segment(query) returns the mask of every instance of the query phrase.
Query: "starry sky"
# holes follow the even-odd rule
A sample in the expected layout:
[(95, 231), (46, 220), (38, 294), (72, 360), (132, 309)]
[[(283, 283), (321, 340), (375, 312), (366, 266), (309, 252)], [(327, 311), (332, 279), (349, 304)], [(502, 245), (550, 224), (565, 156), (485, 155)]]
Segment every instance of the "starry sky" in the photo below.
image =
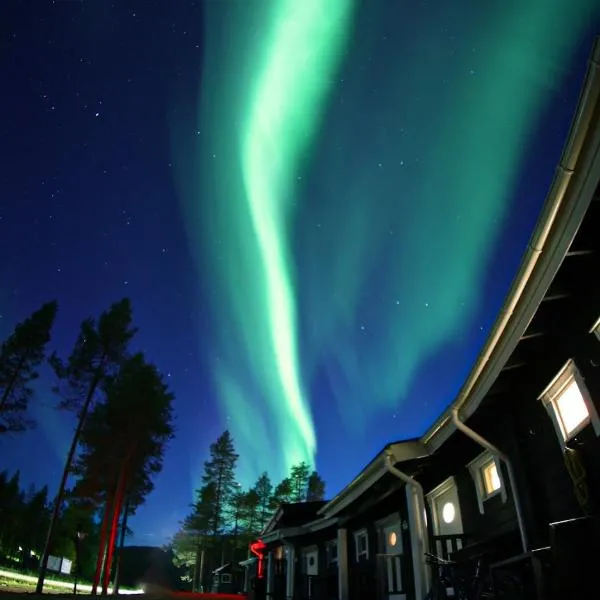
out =
[[(388, 441), (420, 435), (453, 399), (485, 339), (510, 284), (546, 194), (566, 136), (600, 18), (593, 0), (433, 1), (344, 0), (80, 1), (4, 0), (0, 14), (0, 337), (46, 300), (57, 298), (60, 307), (51, 347), (66, 355), (77, 334), (79, 323), (124, 296), (131, 297), (139, 333), (134, 344), (158, 364), (176, 395), (177, 436), (170, 446), (154, 492), (131, 523), (137, 544), (164, 544), (188, 510), (209, 445), (227, 426), (240, 452), (239, 478), (247, 485), (265, 468), (278, 480), (295, 461), (315, 463), (333, 495)], [(0, 441), (0, 468), (21, 469), (23, 480), (56, 488), (74, 422), (54, 409), (50, 374), (43, 374), (32, 410), (39, 427), (26, 435)]]

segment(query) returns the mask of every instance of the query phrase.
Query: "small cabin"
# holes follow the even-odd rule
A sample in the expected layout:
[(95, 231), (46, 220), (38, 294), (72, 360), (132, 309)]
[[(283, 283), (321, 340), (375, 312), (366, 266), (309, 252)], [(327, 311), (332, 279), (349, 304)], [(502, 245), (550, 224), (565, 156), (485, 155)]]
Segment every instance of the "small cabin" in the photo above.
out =
[(232, 563), (226, 563), (212, 571), (212, 593), (236, 594), (244, 590), (245, 572), (243, 567), (238, 564)]

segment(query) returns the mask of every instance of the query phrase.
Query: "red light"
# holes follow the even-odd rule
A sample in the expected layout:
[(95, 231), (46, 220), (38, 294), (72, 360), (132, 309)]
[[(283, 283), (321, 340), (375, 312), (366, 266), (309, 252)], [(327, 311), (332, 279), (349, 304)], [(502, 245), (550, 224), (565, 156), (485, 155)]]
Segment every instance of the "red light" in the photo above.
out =
[(262, 579), (264, 575), (264, 551), (266, 548), (266, 544), (262, 540), (258, 540), (250, 544), (250, 550), (253, 554), (257, 556), (258, 560), (257, 571), (257, 578)]

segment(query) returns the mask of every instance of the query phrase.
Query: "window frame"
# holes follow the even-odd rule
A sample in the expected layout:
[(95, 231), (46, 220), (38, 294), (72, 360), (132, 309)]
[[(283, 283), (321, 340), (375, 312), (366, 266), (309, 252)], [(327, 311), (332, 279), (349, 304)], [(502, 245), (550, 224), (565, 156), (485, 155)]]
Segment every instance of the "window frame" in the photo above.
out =
[(232, 583), (232, 575), (229, 573), (224, 573), (222, 574), (221, 575), (221, 583), (228, 584)]
[[(364, 556), (366, 560), (369, 560), (369, 552), (368, 533), (366, 528), (363, 528), (354, 532), (353, 533), (355, 549), (355, 555), (356, 563), (359, 563), (362, 556)], [(360, 552), (359, 545), (359, 539), (365, 538), (365, 550)]]
[[(479, 509), (481, 514), (485, 514), (485, 502), (494, 497), (501, 494), (503, 504), (507, 499), (507, 494), (506, 487), (500, 461), (490, 452), (486, 450), (470, 462), (467, 466), (475, 485)], [(492, 492), (488, 494), (485, 488), (485, 481), (484, 470), (492, 461), (495, 465), (500, 483), (500, 487)]]
[[(569, 359), (537, 399), (542, 401), (551, 419), (559, 441), (563, 446), (574, 438), (591, 424), (597, 436), (600, 436), (600, 420), (595, 406), (582, 376), (573, 359)], [(570, 432), (566, 431), (558, 404), (561, 395), (572, 383), (576, 384), (584, 402), (589, 416)]]
[[(436, 509), (438, 500), (449, 491), (452, 489), (456, 489), (458, 494), (458, 488), (454, 476), (450, 476), (428, 493), (427, 492), (426, 496), (432, 523), (431, 522), (433, 534), (438, 536), (441, 529)], [(461, 530), (462, 528), (462, 516), (460, 510), (460, 501), (455, 508), (457, 515), (460, 515), (461, 519)]]
[[(327, 550), (327, 565), (338, 565), (338, 546), (337, 539), (332, 539), (327, 542), (326, 546)], [(335, 547), (335, 558), (333, 555), (333, 550)]]
[(591, 328), (589, 332), (589, 333), (594, 334), (599, 341), (600, 341), (600, 317), (599, 317)]

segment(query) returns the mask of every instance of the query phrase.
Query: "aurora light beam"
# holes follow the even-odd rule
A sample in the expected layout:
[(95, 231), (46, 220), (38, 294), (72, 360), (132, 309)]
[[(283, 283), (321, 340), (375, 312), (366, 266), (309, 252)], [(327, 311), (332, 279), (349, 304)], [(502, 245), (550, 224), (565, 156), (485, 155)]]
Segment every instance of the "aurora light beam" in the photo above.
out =
[(447, 395), (423, 396), (418, 374), (443, 349), (459, 352), (466, 335), (480, 330), (482, 290), (507, 216), (514, 205), (541, 206), (544, 197), (515, 199), (515, 188), (541, 118), (564, 75), (592, 10), (593, 0), (578, 0), (576, 9), (566, 0), (463, 2), (436, 5), (436, 11), (411, 4), (410, 18), (403, 10), (409, 3), (380, 0), (260, 0), (206, 3), (204, 48), (199, 105), (193, 119), (179, 112), (173, 119), (178, 184), (185, 208), (186, 224), (202, 283), (201, 296), (211, 303), (212, 351), (209, 360), (219, 404), (239, 450), (241, 482), (248, 484), (264, 469), (276, 480), (285, 476), (291, 464), (301, 460), (314, 464), (319, 429), (326, 433), (318, 442), (330, 454), (343, 442), (349, 460), (364, 463), (383, 441), (419, 435), (449, 402), (464, 373), (457, 368), (443, 376)]

